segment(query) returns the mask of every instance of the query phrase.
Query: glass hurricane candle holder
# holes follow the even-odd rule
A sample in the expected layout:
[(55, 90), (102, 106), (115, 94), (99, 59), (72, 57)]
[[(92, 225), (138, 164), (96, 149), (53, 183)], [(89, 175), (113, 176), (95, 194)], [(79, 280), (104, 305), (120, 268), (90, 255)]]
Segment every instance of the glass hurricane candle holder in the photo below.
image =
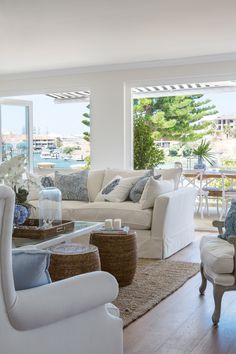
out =
[(61, 224), (62, 222), (62, 211), (61, 202), (62, 198), (61, 196), (61, 192), (58, 188), (52, 187), (46, 187), (39, 192), (39, 227), (42, 228), (48, 228), (52, 227), (53, 224)]

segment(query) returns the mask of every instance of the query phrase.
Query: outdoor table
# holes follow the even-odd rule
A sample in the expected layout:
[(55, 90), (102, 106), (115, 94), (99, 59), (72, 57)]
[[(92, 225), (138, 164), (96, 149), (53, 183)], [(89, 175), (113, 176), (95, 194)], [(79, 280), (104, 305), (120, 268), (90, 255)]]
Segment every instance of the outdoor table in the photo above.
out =
[[(188, 183), (184, 186), (186, 187), (191, 186), (195, 187), (198, 191), (199, 199), (199, 206), (201, 213), (201, 218), (203, 218), (203, 208), (202, 208), (204, 192), (203, 188), (209, 184), (208, 180), (217, 179), (222, 179), (222, 189), (221, 193), (223, 197), (224, 189), (224, 179), (226, 178), (232, 179), (236, 179), (236, 170), (233, 171), (220, 169), (217, 170), (184, 170), (183, 173), (183, 177), (187, 182)], [(206, 185), (203, 185), (204, 181), (206, 181)]]

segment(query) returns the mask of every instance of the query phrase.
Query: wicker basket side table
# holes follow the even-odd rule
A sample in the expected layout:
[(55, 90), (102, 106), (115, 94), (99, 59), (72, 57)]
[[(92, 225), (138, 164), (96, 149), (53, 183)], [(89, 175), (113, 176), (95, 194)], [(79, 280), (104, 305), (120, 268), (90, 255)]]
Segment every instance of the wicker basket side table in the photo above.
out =
[(77, 275), (84, 273), (96, 271), (101, 269), (100, 262), (99, 253), (97, 247), (92, 245), (83, 245), (76, 243), (64, 243), (59, 245), (49, 248), (51, 255), (49, 271), (52, 281), (56, 281), (71, 277)]
[(98, 247), (99, 251), (100, 258), (101, 264), (101, 269), (110, 273), (116, 278), (118, 282), (120, 287), (129, 285), (132, 281), (135, 274), (137, 262), (137, 246), (136, 233), (130, 231), (128, 235), (112, 234), (107, 234), (95, 232), (90, 235), (90, 243)]

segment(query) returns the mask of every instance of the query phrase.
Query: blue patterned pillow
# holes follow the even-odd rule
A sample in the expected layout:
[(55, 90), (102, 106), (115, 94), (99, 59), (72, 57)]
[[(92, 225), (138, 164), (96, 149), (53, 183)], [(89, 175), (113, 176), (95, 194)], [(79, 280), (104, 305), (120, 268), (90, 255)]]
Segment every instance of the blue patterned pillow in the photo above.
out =
[(53, 177), (47, 176), (45, 176), (41, 178), (41, 185), (44, 187), (54, 187), (54, 182), (52, 178)]
[(55, 187), (56, 187), (61, 191), (62, 195), (62, 200), (75, 200), (88, 202), (89, 201), (87, 185), (88, 174), (88, 170), (85, 170), (67, 175), (64, 175), (56, 171), (55, 174)]
[(220, 238), (226, 240), (231, 236), (236, 236), (236, 201), (234, 198), (231, 203), (231, 206), (226, 216), (225, 221), (225, 230), (224, 234), (217, 236)]
[[(152, 175), (153, 177), (153, 171), (148, 171), (145, 175), (141, 177), (131, 189), (129, 195), (129, 199), (135, 203), (138, 203), (141, 198), (143, 191), (148, 180)], [(158, 175), (154, 177), (155, 179), (159, 179), (161, 176), (162, 175)]]

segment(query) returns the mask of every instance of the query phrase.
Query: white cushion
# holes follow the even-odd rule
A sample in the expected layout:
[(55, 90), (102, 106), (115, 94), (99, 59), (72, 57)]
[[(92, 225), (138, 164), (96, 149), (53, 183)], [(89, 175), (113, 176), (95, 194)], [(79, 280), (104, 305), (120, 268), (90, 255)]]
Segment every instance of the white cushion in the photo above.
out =
[[(122, 224), (127, 225), (134, 229), (145, 230), (150, 230), (151, 228), (152, 215), (153, 209), (148, 209), (142, 210), (139, 203), (135, 203), (128, 201), (122, 203), (102, 202), (97, 202), (89, 203), (78, 201), (73, 201), (64, 200), (62, 203), (62, 218), (65, 220), (74, 220), (95, 221), (102, 222), (108, 218), (114, 219), (115, 218), (122, 218)], [(37, 208), (32, 210), (31, 218), (38, 218), (38, 202), (36, 199), (35, 201), (31, 201), (31, 204)]]
[[(122, 203), (104, 202), (85, 203), (75, 210), (72, 210), (74, 218), (77, 214), (77, 220), (96, 221), (103, 221), (108, 218), (109, 219), (119, 218), (122, 219), (122, 225), (128, 225), (132, 228), (137, 229), (151, 229), (152, 209), (148, 209), (142, 210), (139, 203), (135, 203), (127, 201)], [(63, 216), (65, 211), (65, 203), (63, 206)], [(71, 205), (68, 205), (69, 209), (71, 209)]]
[(29, 184), (29, 188), (28, 189), (29, 193), (27, 199), (30, 200), (34, 200), (39, 198), (39, 193), (41, 189), (41, 180), (43, 176), (39, 175), (30, 175), (30, 180), (31, 178), (32, 183)]
[(132, 177), (124, 178), (120, 176), (116, 176), (105, 186), (104, 186), (95, 199), (96, 203), (98, 201), (120, 202), (122, 202), (126, 200), (128, 196), (131, 189), (140, 177)]
[[(89, 203), (77, 201), (62, 201), (62, 216), (64, 220), (77, 220), (94, 221), (103, 222), (107, 218), (122, 218), (122, 224), (127, 225), (134, 229), (147, 230), (151, 228), (152, 213), (152, 209), (148, 209), (142, 210), (139, 203), (135, 203), (127, 201), (122, 203), (102, 202), (97, 202)], [(38, 201), (32, 201), (32, 205), (33, 205), (37, 208), (33, 210), (31, 217), (36, 219), (38, 216)]]
[(103, 187), (109, 183), (114, 177), (118, 175), (125, 178), (130, 177), (139, 177), (144, 175), (147, 171), (148, 170), (134, 170), (116, 169), (106, 169), (105, 172), (103, 183)]
[(235, 279), (234, 275), (230, 274), (219, 274), (215, 272), (211, 269), (208, 267), (204, 267), (204, 273), (210, 277), (213, 280), (214, 284), (225, 286), (230, 286), (234, 285), (235, 281)]
[(140, 205), (142, 209), (152, 208), (154, 205), (155, 199), (160, 195), (170, 192), (174, 190), (174, 181), (156, 180), (152, 177), (150, 177), (146, 184), (140, 200)]
[(105, 170), (90, 170), (88, 174), (87, 187), (88, 189), (89, 201), (92, 202), (94, 201), (97, 195), (101, 189), (103, 184)]
[(43, 175), (31, 174), (30, 173), (30, 178), (31, 182), (29, 183), (29, 187), (28, 189), (29, 193), (27, 198), (29, 201), (38, 199), (39, 197), (39, 192), (41, 191), (42, 187), (41, 181), (43, 177), (50, 177), (55, 183), (55, 173), (53, 173), (47, 174), (49, 173)]
[(205, 268), (211, 269), (214, 273), (221, 274), (228, 274), (233, 272), (234, 268), (234, 246), (227, 241), (221, 239), (215, 236), (204, 236), (200, 242), (200, 246), (201, 260)]
[(174, 188), (177, 189), (178, 189), (179, 184), (181, 175), (182, 173), (182, 169), (180, 168), (173, 168), (169, 169), (155, 169), (155, 175), (161, 175), (163, 180), (174, 180)]

